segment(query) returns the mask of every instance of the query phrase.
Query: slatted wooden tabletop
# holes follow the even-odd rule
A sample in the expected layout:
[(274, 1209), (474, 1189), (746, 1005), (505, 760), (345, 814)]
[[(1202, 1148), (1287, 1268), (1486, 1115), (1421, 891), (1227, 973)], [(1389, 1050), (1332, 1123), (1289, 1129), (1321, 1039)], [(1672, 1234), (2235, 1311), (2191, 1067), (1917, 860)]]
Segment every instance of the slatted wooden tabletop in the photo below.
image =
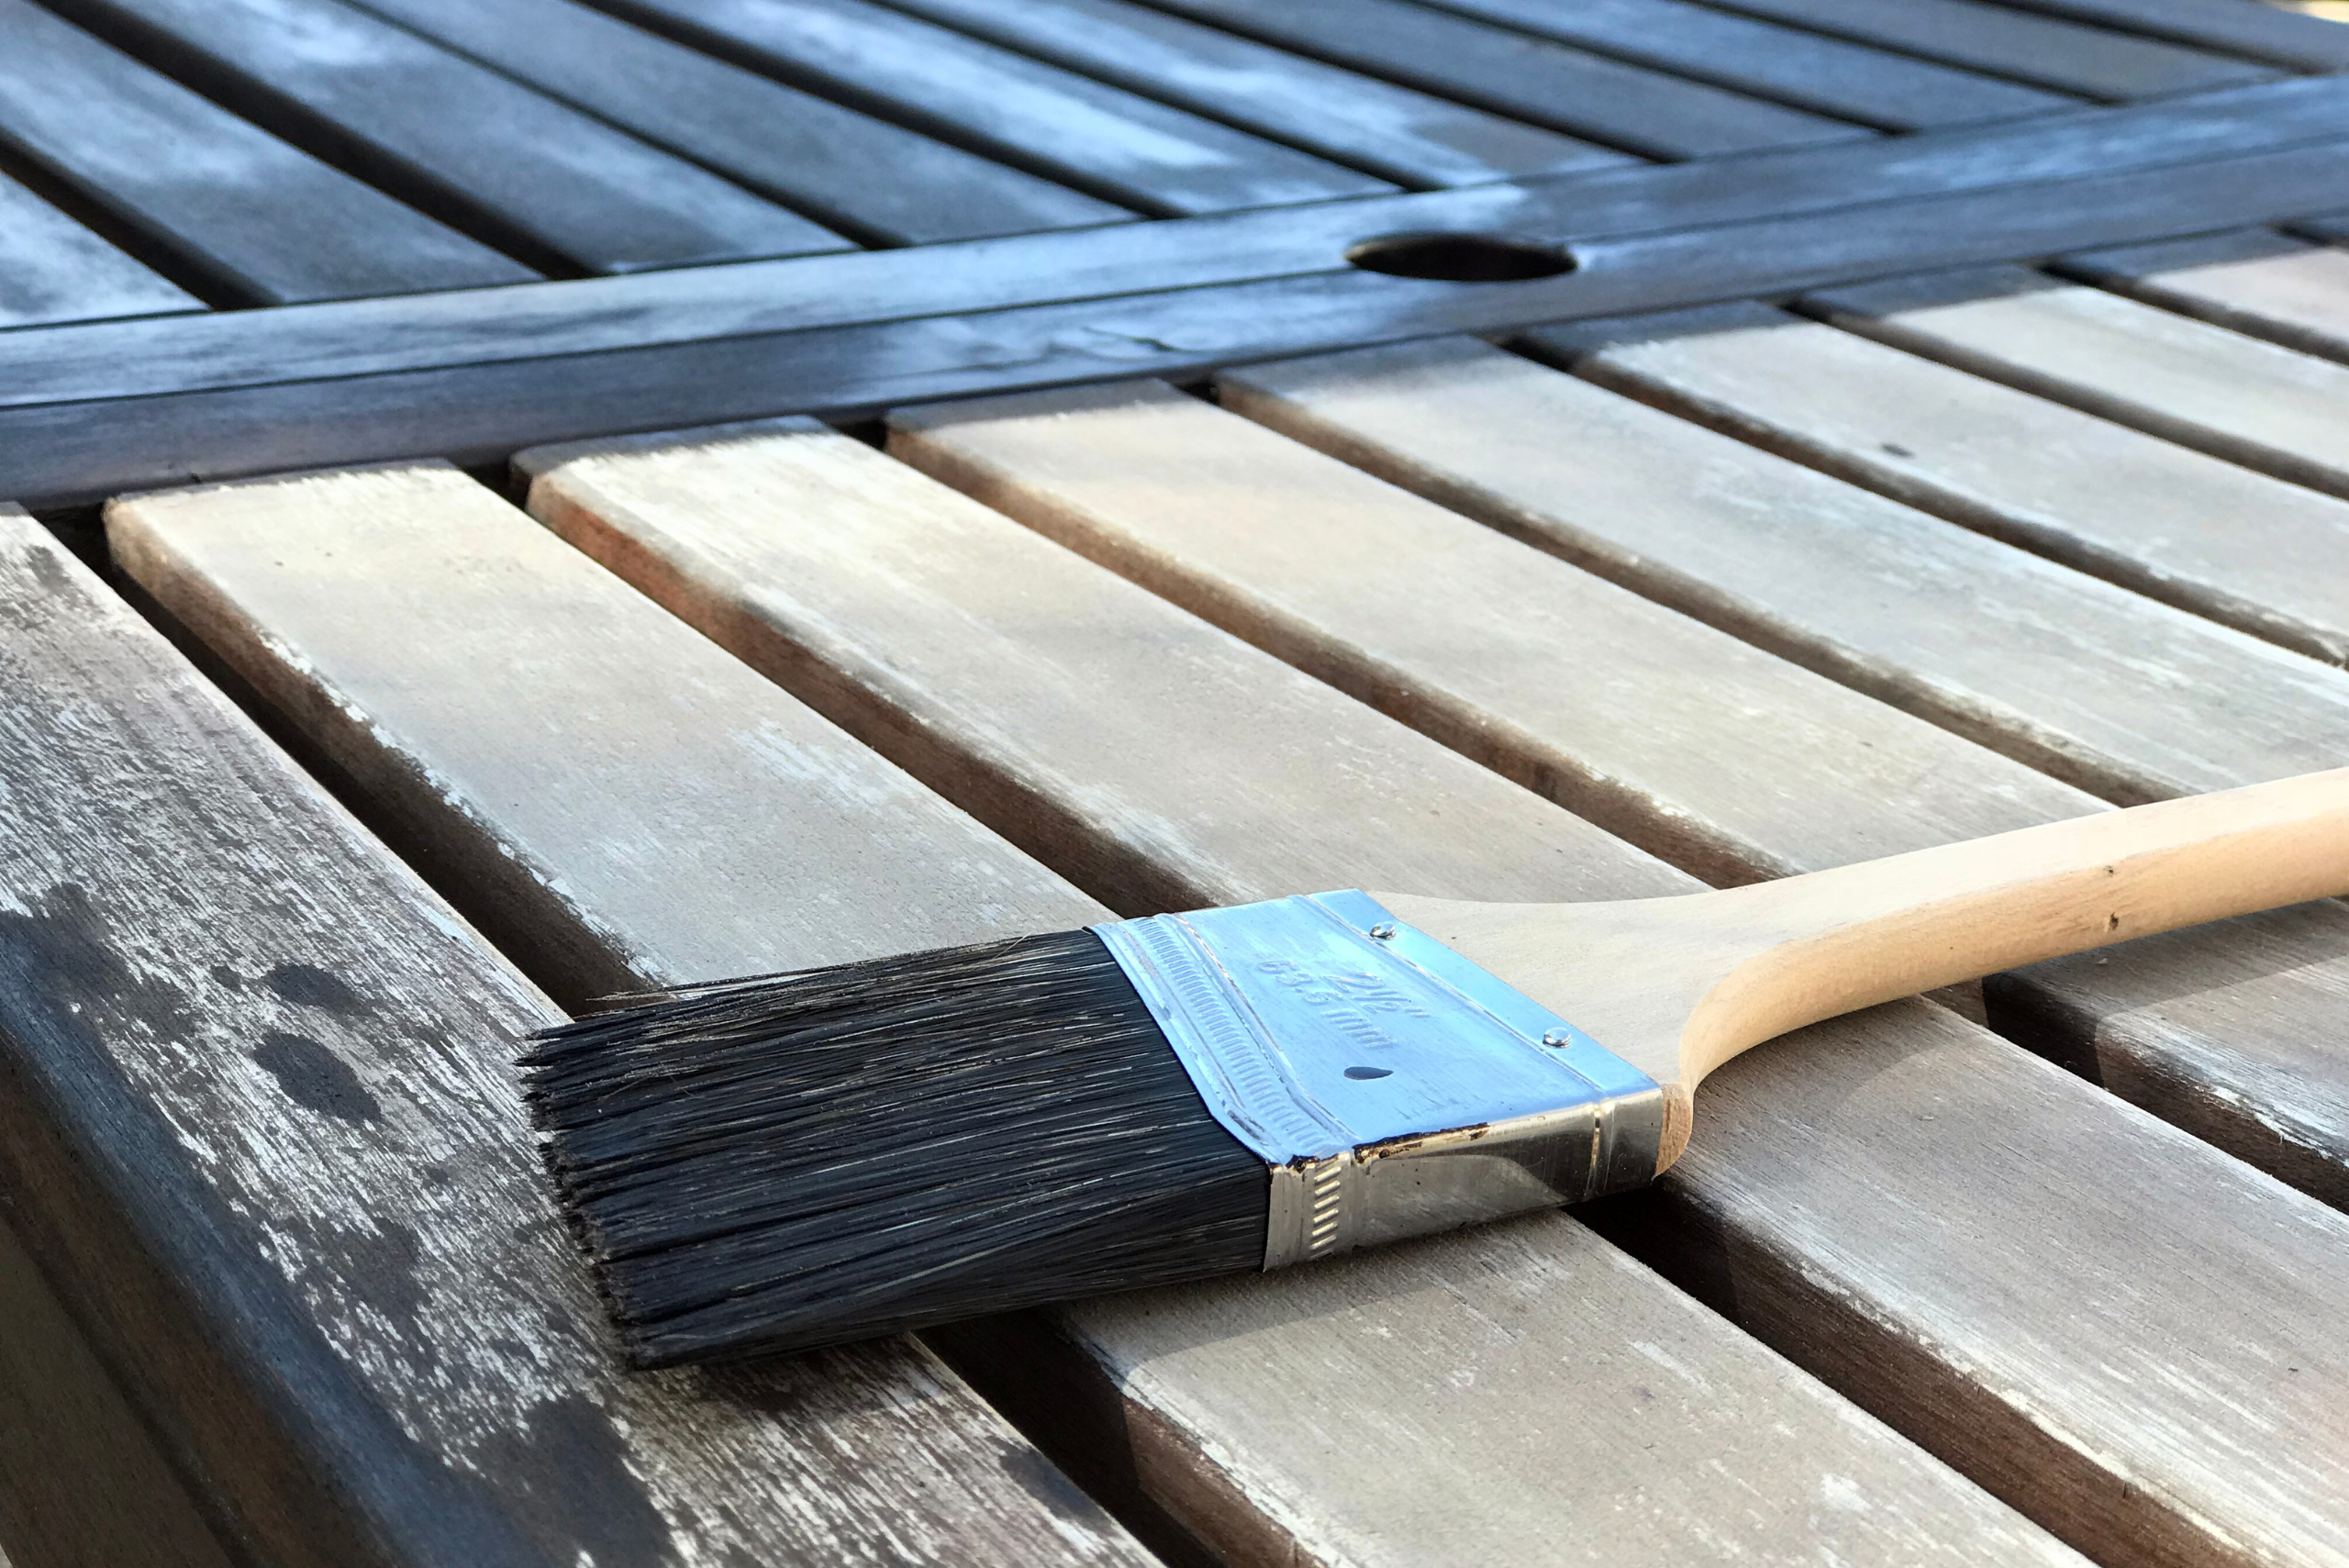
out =
[(1613, 899), (1748, 882), (2349, 761), (2349, 26), (2228, 0), (0, 0), (0, 1549), (17, 1564), (1193, 1564), (1431, 1568), (1461, 1563), (2349, 1563), (2349, 910), (2332, 901), (2130, 944), (1803, 1030), (1707, 1082), (1688, 1156), (1652, 1192), (1277, 1274), (1097, 1301), (719, 1373), (625, 1373), (537, 1166), (509, 1061), (516, 1034), (613, 992), (1341, 885), (1483, 898)]

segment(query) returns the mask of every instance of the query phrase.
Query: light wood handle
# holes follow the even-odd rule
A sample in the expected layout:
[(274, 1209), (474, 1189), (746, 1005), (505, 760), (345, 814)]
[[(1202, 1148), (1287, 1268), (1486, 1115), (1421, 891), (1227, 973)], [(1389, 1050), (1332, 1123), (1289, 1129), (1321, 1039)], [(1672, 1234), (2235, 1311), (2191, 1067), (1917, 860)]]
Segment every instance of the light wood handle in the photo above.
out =
[(1739, 1051), (1806, 1023), (1974, 977), (2178, 927), (2349, 892), (2349, 768), (2047, 825), (1709, 895), (1708, 921), (1742, 954), (1698, 1001), (1680, 1042), (1687, 1086)]

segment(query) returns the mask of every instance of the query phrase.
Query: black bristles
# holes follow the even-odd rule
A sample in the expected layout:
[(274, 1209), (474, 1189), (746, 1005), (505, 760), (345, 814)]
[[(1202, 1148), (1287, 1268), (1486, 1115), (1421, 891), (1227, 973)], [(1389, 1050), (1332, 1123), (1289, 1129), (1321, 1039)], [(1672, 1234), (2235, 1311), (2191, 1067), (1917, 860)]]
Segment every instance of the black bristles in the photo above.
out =
[(682, 990), (649, 1005), (586, 1018), (540, 1034), (524, 1062), (529, 1095), (553, 1169), (633, 1360), (653, 1366), (827, 1344), (1002, 1310), (1259, 1267), (1264, 1254), (1270, 1184), (1266, 1164), (1212, 1118), (1155, 1021), (1097, 937), (1081, 930)]

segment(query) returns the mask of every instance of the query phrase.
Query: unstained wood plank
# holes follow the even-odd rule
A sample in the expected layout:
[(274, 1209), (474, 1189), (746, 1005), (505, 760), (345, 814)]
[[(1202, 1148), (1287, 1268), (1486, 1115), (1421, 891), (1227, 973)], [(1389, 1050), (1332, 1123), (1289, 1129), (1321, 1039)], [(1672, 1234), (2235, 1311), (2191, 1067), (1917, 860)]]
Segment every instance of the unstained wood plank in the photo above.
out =
[(2349, 504), (1914, 354), (1764, 306), (1744, 304), (1546, 329), (1527, 336), (1533, 351), (1571, 362), (1586, 378), (1922, 509), (2334, 664), (2349, 664)]
[(1844, 327), (2222, 458), (2345, 497), (2349, 490), (2349, 368), (2179, 314), (2017, 267), (1963, 270), (1818, 291), (1804, 307)]
[(1999, 0), (2017, 8), (2169, 39), (2310, 71), (2337, 71), (2349, 67), (2349, 28), (2275, 5), (2251, 3), (2247, 0)]
[(59, 10), (147, 50), (229, 106), (345, 159), (373, 182), (514, 250), (592, 272), (619, 272), (851, 249), (849, 241), (811, 221), (416, 35), (335, 0), (56, 0)]
[(1386, 181), (862, 0), (602, 0), (604, 7), (810, 88), (1138, 209), (1163, 216), (1188, 216), (1373, 194), (1393, 189)]
[(1008, 6), (987, 0), (888, 0), (895, 6), (1132, 90), (1268, 135), (1409, 186), (1426, 188), (1582, 171), (1632, 162), (1628, 156), (1119, 0), (1023, 0)]
[[(1547, 650), (1512, 644), (1483, 606), (1507, 603), (1514, 616), (1537, 615), (1548, 583), (1539, 571), (1511, 572), (1492, 549), (1456, 549), (1442, 532), (1475, 526), (1424, 506), (1413, 530), (1412, 498), (1380, 505), (1372, 481), (1331, 473), (1332, 460), (1167, 391), (1134, 387), (958, 406), (899, 416), (899, 450), (1052, 535), (1283, 651), (1288, 657), (1436, 732), (1484, 731), (1479, 750), (1546, 748), (1589, 767), (1613, 766), (1656, 816), (1683, 813), (1705, 787), (1682, 776), (1700, 765), (1623, 726), (1612, 727), (1522, 694), (1565, 683), (1588, 688), (1591, 702), (1709, 739), (1720, 768), (1735, 771), (1742, 788), (1719, 796), (1729, 820), (1709, 824), (1713, 831), (1772, 844), (1778, 863), (1813, 867), (1942, 840), (1955, 824), (1924, 827), (1915, 803), (1888, 806), (1880, 800), (1881, 736), (1857, 732), (1795, 753), (1767, 744), (1770, 730), (1831, 728), (1839, 712), (1808, 706), (1806, 691), (1791, 684), (1765, 704), (1736, 682), (1710, 694), (1671, 640), (1626, 622), (1553, 634)], [(1774, 1331), (1912, 1420), (2021, 1501), (2052, 1478), (2031, 1479), (2022, 1453), (2043, 1450), (2048, 1436), (2101, 1450), (2137, 1483), (2154, 1485), (2140, 1461), (2165, 1466), (2179, 1458), (2147, 1409), (2126, 1416), (2106, 1405), (2094, 1378), (2069, 1383), (2061, 1413), (2043, 1400), (2068, 1379), (2025, 1376), (2006, 1385), (2051, 1426), (2035, 1439), (1986, 1411), (1981, 1390), (1920, 1396), (1926, 1380), (1877, 1364), (1874, 1348), (1840, 1343), (1801, 1298), (1847, 1289), (1841, 1267), (1770, 1287), (1786, 1295), (1762, 1312)], [(1921, 1287), (1884, 1273), (1864, 1295), (1903, 1297), (1904, 1333), (1934, 1340), (1951, 1318), (1973, 1320), (1965, 1334), (1994, 1333), (1980, 1304), (1930, 1301), (1954, 1277), (1921, 1264), (1925, 1252), (1972, 1225), (1987, 1252), (2000, 1250), (2004, 1231), (2099, 1224), (2096, 1200), (2075, 1206), (2065, 1185), (2038, 1186), (2001, 1218), (1965, 1221), (1947, 1207), (1963, 1176), (1910, 1183), (1839, 1167), (1818, 1183), (1785, 1174), (1822, 1155), (1821, 1150), (1772, 1163), (1787, 1184), (1763, 1202), (1807, 1211), (1815, 1193), (1836, 1188), (1854, 1211), (1895, 1211), (1907, 1268), (1941, 1283)], [(2213, 1091), (2251, 1080), (2263, 1066), (2271, 1091), (2283, 1073), (2320, 1058), (2312, 1040), (2339, 1038), (2337, 1007), (2332, 1021), (2288, 1052), (2241, 1051), (2230, 1062), (2117, 1051), (2117, 1059), (2170, 1077), (2175, 1089)], [(1875, 1144), (1905, 1120), (1931, 1123), (1951, 1113), (1915, 1057), (1837, 1110), (1865, 1143)], [(2073, 815), (2087, 803), (2044, 785), (2011, 788), (2004, 764), (1943, 734), (1936, 762), (1965, 788), (2003, 793), (2010, 817)], [(2244, 944), (2238, 927), (2162, 940), (2198, 973), (2230, 964), (2255, 993), (2257, 973), (2277, 948)], [(2042, 1080), (1975, 1036), (1962, 1045), (1937, 1023), (1877, 1059), (1901, 1062), (1920, 1037), (2012, 1081), (2014, 1096), (2053, 1108)], [(1990, 1133), (1979, 1109), (1963, 1113), (2013, 1164), (1992, 1184), (2008, 1191), (2041, 1181), (2029, 1117)], [(2158, 1167), (2175, 1142), (2139, 1139), (2132, 1114), (2095, 1097), (2082, 1123), (2131, 1141), (2132, 1157)], [(1791, 1215), (1779, 1267), (1801, 1275), (1815, 1267), (1799, 1254), (1855, 1245)], [(1737, 1269), (1746, 1242), (1718, 1232), (1676, 1261), (1695, 1276)], [(2262, 1118), (2278, 1106), (2295, 1112), (2343, 1099), (2344, 1075), (2334, 1065), (2305, 1094), (2282, 1093), (2250, 1107)], [(2203, 1151), (2178, 1157), (2237, 1192), (2257, 1192), (2261, 1180)], [(2076, 1538), (2121, 1560), (2160, 1552), (2144, 1540), (2092, 1532)], [(2073, 1297), (2057, 1289), (2021, 1314), (2065, 1316), (2099, 1294), (2083, 1282)], [(1608, 1222), (1610, 1232), (1669, 1250), (1688, 1240), (1655, 1241), (1635, 1212)], [(2198, 1285), (2188, 1279), (2156, 1314), (2176, 1323), (2194, 1314)], [(2327, 903), (2266, 919), (2308, 927), (2310, 916), (2331, 910), (2336, 932), (2348, 914)], [(2132, 1429), (2117, 1450), (2075, 1423), (2085, 1418)], [(2226, 1507), (2248, 1518), (2263, 1518), (2270, 1501), (2244, 1492)], [(1774, 1073), (1775, 1092), (1800, 1098), (1800, 1068)], [(2008, 989), (2042, 1000), (2052, 997), (2043, 973)], [(2217, 1474), (2231, 1464), (2225, 1441), (2194, 1462)], [(2231, 1375), (2251, 1385), (2270, 1375), (2255, 1355)], [(1653, 707), (1627, 674), (1652, 666)], [(2085, 1249), (2116, 1259), (2131, 1249), (2106, 1237)], [(2137, 1222), (2163, 1230), (2162, 1200), (2154, 1199)], [(2043, 1519), (2065, 1515), (2071, 1504), (2041, 1495)], [(2212, 1317), (2209, 1331), (2223, 1340), (2232, 1333), (2227, 1312)], [(1907, 760), (1921, 766), (1933, 746), (1911, 741)], [(1717, 1214), (1711, 1195), (1692, 1199), (1692, 1213)], [(1949, 1129), (1920, 1127), (1923, 1140), (1941, 1145)], [(1752, 1311), (1743, 1276), (1734, 1279), (1738, 1304)], [(1775, 1063), (1790, 1040), (1753, 1054)], [(1987, 1106), (2005, 1093), (1965, 1090)], [(1785, 1113), (1776, 1104), (1751, 1114), (1764, 1119)], [(2141, 1001), (2153, 962), (2138, 967)], [(1697, 1142), (1708, 1136), (1700, 1095)], [(2328, 1130), (2337, 1147), (2343, 1124), (2336, 1118)], [(2044, 1133), (2073, 1151), (2065, 1132)]]
[(1640, 67), (1399, 0), (1327, 0), (1267, 7), (1246, 0), (1155, 0), (1158, 8), (1646, 156), (1675, 159), (1830, 143), (1868, 135), (1856, 126)]
[(56, 176), (248, 303), (282, 304), (516, 282), (536, 277), (529, 270), (317, 161), (25, 0), (0, 0), (0, 135)]
[(582, 1562), (1142, 1562), (1117, 1529), (1063, 1487), (937, 1362), (905, 1345), (718, 1375), (627, 1375), (537, 1162), (508, 1053), (518, 1033), (560, 1017), (547, 1001), (46, 532), (18, 514), (0, 519), (0, 1037), (9, 1092), (0, 1098), (10, 1222), (238, 1562), (575, 1566)]
[(2075, 98), (1678, 0), (1583, 0), (1565, 7), (1537, 0), (1438, 0), (1447, 9), (1809, 110), (1889, 129), (1906, 130), (2050, 112), (2076, 106)]
[(182, 313), (204, 309), (203, 302), (153, 272), (11, 179), (0, 175), (0, 328)]
[(2268, 229), (2250, 229), (2144, 245), (2066, 254), (2057, 264), (2062, 272), (2163, 307), (2323, 357), (2349, 361), (2349, 253), (2332, 246), (2310, 245)]
[(2349, 748), (2349, 673), (2210, 623), (1773, 456), (1577, 378), (1480, 343), (1453, 339), (1226, 373), (1226, 399), (1258, 418), (1511, 533), (2107, 797), (2128, 804), (2331, 767)]
[[(676, 450), (651, 440), (529, 458), (540, 514), (767, 668), (784, 673), (1009, 828), (1108, 889), (1166, 888), (1188, 903), (1362, 879), (1430, 887), (1499, 886), (1595, 894), (1682, 885), (1657, 864), (1220, 632), (841, 437), (802, 428)], [(1157, 1502), (1223, 1554), (1243, 1562), (1416, 1563), (1539, 1558), (1570, 1517), (1586, 1551), (1631, 1563), (1811, 1551), (2036, 1557), (2047, 1545), (1951, 1489), (1865, 1423), (1827, 1435), (1814, 1397), (1563, 1218), (1542, 1217), (1508, 1240), (1374, 1253), (1340, 1273), (1287, 1275), (1093, 1304), (965, 1350), (1000, 1357), (1014, 1349), (1064, 1380), (1070, 1343), (1123, 1395), (1108, 1436)], [(1871, 1510), (1822, 1517), (1814, 1451), (1788, 1475), (1776, 1468), (1822, 1438)], [(1640, 1441), (1542, 1415), (1561, 1400), (1639, 1412)], [(1732, 1411), (1809, 1434), (1790, 1444), (1745, 1442)], [(1067, 1419), (1057, 1381), (1039, 1407)]]
[(1129, 218), (1128, 211), (707, 55), (569, 0), (364, 0), (364, 6), (672, 150), (700, 161), (831, 226), (885, 244), (922, 244), (1089, 226)]
[(2089, 96), (2116, 101), (2200, 91), (2272, 77), (2275, 72), (2249, 61), (2111, 29), (1970, 0), (1902, 0), (1890, 6), (1876, 0), (1718, 0), (1724, 7)]

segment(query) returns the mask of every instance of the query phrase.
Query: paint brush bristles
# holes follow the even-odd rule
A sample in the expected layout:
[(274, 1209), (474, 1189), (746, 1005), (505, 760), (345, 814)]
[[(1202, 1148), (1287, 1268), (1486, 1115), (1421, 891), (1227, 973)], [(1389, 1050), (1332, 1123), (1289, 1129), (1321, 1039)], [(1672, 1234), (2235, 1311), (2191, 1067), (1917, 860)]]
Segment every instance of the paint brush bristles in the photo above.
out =
[(1134, 987), (1095, 934), (1082, 930), (681, 990), (649, 1005), (589, 1018), (540, 1034), (525, 1059), (527, 1091), (553, 1168), (632, 1360), (646, 1366), (811, 1347), (1030, 1305), (1259, 1267), (1265, 1249), (1268, 1166), (1213, 1118)]

